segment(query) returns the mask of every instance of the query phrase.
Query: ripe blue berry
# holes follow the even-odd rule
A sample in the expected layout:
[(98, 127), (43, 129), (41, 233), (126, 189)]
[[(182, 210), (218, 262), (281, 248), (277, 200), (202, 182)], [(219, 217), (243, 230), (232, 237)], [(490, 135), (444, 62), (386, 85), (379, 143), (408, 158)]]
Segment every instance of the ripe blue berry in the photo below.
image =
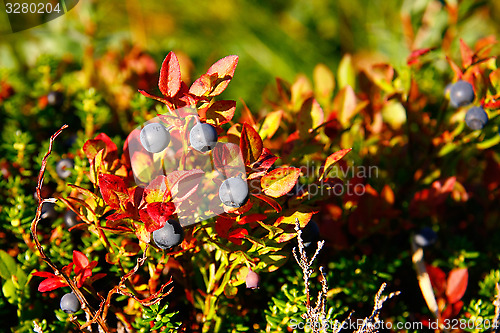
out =
[(74, 226), (78, 223), (77, 220), (77, 214), (71, 210), (67, 210), (63, 218), (65, 226), (69, 229), (70, 228)]
[(246, 278), (246, 288), (253, 289), (259, 288), (258, 287), (260, 279), (260, 278), (258, 274), (251, 270), (249, 270), (249, 271)]
[(425, 247), (429, 246), (433, 244), (437, 241), (437, 234), (429, 227), (423, 227), (414, 237), (415, 244), (421, 247)]
[(65, 294), (61, 299), (60, 302), (60, 307), (65, 313), (72, 314), (80, 310), (81, 305), (76, 295), (73, 292)]
[(153, 231), (153, 239), (156, 245), (160, 248), (164, 250), (168, 249), (181, 243), (183, 239), (184, 233), (182, 228), (178, 221), (171, 219), (166, 222), (164, 227), (157, 230)]
[(215, 128), (209, 124), (205, 123), (199, 123), (193, 127), (190, 132), (190, 143), (192, 147), (196, 150), (201, 152), (205, 152), (210, 150), (214, 148), (218, 140), (218, 136)]
[(482, 107), (471, 107), (467, 112), (465, 117), (465, 121), (468, 127), (472, 129), (473, 130), (479, 130), (483, 128), (486, 124), (488, 121), (488, 116), (487, 114)]
[(309, 247), (313, 243), (313, 247), (320, 239), (320, 233), (319, 228), (316, 222), (312, 220), (310, 220), (307, 225), (303, 228), (301, 236), (304, 244), (304, 247)]
[(66, 158), (59, 161), (56, 166), (56, 171), (57, 175), (63, 179), (68, 178), (71, 174), (72, 173), (70, 169), (74, 169), (74, 164), (72, 160), (68, 158)]
[(63, 93), (56, 91), (51, 91), (47, 96), (47, 103), (52, 106), (56, 107), (60, 107), (63, 103), (64, 99), (64, 97)]
[(237, 177), (233, 177), (225, 180), (221, 185), (219, 189), (219, 197), (223, 204), (230, 207), (237, 208), (242, 206), (248, 201), (249, 197), (249, 192), (247, 183), (241, 178)]
[(140, 133), (140, 140), (142, 145), (148, 152), (153, 153), (157, 153), (163, 151), (167, 147), (170, 142), (170, 134), (166, 128), (162, 124), (158, 123), (150, 123), (143, 128)]
[(56, 217), (56, 213), (54, 208), (55, 204), (50, 202), (44, 202), (42, 206), (42, 208), (40, 218), (43, 220), (51, 220), (55, 218)]
[(457, 108), (466, 105), (470, 104), (474, 100), (475, 96), (473, 88), (471, 84), (462, 80), (460, 80), (451, 86), (450, 91), (450, 102), (453, 107)]

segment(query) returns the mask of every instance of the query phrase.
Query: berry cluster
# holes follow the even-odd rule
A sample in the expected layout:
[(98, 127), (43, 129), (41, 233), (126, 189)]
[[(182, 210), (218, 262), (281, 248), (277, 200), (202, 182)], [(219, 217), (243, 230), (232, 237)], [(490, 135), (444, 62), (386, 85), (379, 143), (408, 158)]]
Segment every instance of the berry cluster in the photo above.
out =
[[(457, 108), (471, 104), (475, 100), (475, 95), (473, 87), (470, 83), (462, 80), (460, 80), (450, 86), (449, 93), (450, 103), (453, 107)], [(479, 130), (483, 128), (488, 121), (488, 116), (483, 107), (481, 106), (474, 106), (469, 109), (466, 114), (465, 119), (466, 125), (473, 130)]]
[[(246, 182), (241, 175), (232, 177), (228, 177), (225, 170), (219, 170), (224, 177), (224, 180), (218, 190), (218, 195), (221, 202), (226, 206), (232, 208), (238, 208), (244, 205), (249, 199), (249, 190)], [(150, 153), (159, 153), (164, 151), (169, 145), (171, 141), (171, 136), (170, 131), (173, 126), (167, 127), (161, 122), (155, 122), (144, 125), (140, 132), (140, 143), (144, 149)], [(212, 154), (212, 151), (216, 146), (218, 142), (218, 135), (215, 127), (207, 123), (201, 123), (196, 115), (196, 124), (189, 130), (189, 146), (198, 152), (203, 154), (208, 153)], [(171, 248), (181, 243), (183, 239), (183, 231), (182, 226), (178, 220), (171, 219), (167, 221), (164, 227), (154, 231), (152, 235), (155, 243), (158, 247), (164, 250)]]

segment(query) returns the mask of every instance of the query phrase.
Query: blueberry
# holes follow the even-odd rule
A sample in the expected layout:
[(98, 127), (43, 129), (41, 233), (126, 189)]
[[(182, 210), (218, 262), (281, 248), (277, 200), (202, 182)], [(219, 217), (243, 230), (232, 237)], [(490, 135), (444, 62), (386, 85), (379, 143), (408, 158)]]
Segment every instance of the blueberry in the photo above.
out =
[(313, 247), (320, 239), (320, 233), (319, 228), (316, 222), (312, 220), (310, 220), (306, 226), (302, 229), (302, 233), (301, 236), (303, 241), (304, 247), (309, 247), (313, 243)]
[(248, 201), (249, 197), (248, 184), (241, 178), (237, 177), (233, 177), (225, 180), (221, 185), (219, 189), (219, 197), (223, 204), (230, 207), (237, 208), (242, 206)]
[(196, 150), (201, 152), (205, 152), (210, 150), (214, 148), (218, 140), (218, 136), (215, 128), (209, 124), (205, 123), (199, 123), (193, 127), (190, 132), (190, 142), (192, 147)]
[(77, 218), (77, 214), (71, 210), (67, 210), (63, 218), (65, 226), (69, 229), (70, 228), (78, 224)]
[(73, 160), (69, 159), (70, 158), (66, 158), (59, 161), (56, 166), (56, 171), (57, 175), (63, 179), (68, 178), (71, 174), (72, 173), (70, 169), (74, 169), (74, 165)]
[(43, 202), (40, 218), (43, 220), (51, 220), (55, 218), (56, 217), (56, 213), (54, 208), (55, 204), (50, 202), (45, 202), (44, 204)]
[(475, 96), (473, 88), (471, 84), (462, 80), (460, 80), (451, 86), (450, 91), (450, 102), (453, 107), (457, 108), (466, 105), (470, 104), (474, 100)]
[(81, 305), (76, 295), (73, 292), (65, 294), (61, 299), (60, 302), (60, 307), (65, 313), (72, 314), (80, 310)]
[(166, 128), (162, 124), (158, 123), (151, 123), (143, 127), (140, 133), (140, 140), (142, 145), (148, 152), (153, 153), (157, 153), (163, 151), (167, 147), (170, 142), (170, 134)]
[(249, 271), (246, 278), (246, 288), (253, 289), (259, 288), (258, 287), (260, 279), (260, 278), (258, 274), (251, 270), (249, 270)]
[(64, 97), (63, 93), (56, 91), (51, 91), (47, 96), (47, 100), (48, 104), (55, 107), (61, 107), (64, 101)]
[(177, 245), (181, 243), (183, 239), (184, 233), (182, 228), (178, 221), (170, 219), (166, 222), (164, 227), (157, 230), (153, 231), (153, 239), (156, 245), (160, 248), (164, 250), (168, 249)]
[(465, 117), (465, 121), (468, 127), (472, 129), (473, 130), (479, 130), (483, 128), (486, 124), (488, 121), (488, 116), (484, 109), (481, 107), (471, 107), (467, 112)]
[(417, 245), (421, 247), (425, 247), (429, 246), (433, 244), (437, 241), (437, 234), (429, 227), (424, 227), (414, 236), (414, 240)]

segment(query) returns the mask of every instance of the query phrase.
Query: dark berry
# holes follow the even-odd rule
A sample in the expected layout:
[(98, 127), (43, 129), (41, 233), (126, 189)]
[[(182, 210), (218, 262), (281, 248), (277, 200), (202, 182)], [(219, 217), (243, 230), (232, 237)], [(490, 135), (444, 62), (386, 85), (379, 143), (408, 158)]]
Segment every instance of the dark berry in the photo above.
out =
[(249, 271), (246, 278), (246, 288), (253, 289), (254, 289), (258, 288), (259, 284), (260, 278), (258, 274), (251, 270), (249, 270)]
[(215, 128), (209, 124), (205, 123), (199, 123), (193, 127), (190, 132), (190, 143), (192, 147), (196, 150), (201, 152), (205, 152), (210, 150), (214, 148), (217, 143), (218, 137), (217, 133)]
[(465, 81), (461, 80), (451, 86), (450, 91), (450, 102), (452, 106), (456, 108), (470, 104), (474, 100), (475, 96), (473, 88), (471, 84)]
[(74, 168), (74, 161), (68, 158), (66, 158), (59, 161), (56, 166), (56, 172), (59, 177), (63, 179), (67, 178), (73, 173), (69, 170)]
[(65, 313), (72, 314), (80, 310), (81, 305), (76, 295), (73, 292), (65, 294), (61, 299), (60, 302), (60, 307)]
[(160, 248), (164, 250), (168, 249), (177, 245), (181, 243), (183, 239), (184, 233), (182, 228), (178, 221), (171, 219), (166, 222), (164, 227), (157, 230), (153, 231), (153, 239), (156, 245)]
[(312, 220), (310, 220), (306, 226), (302, 229), (302, 233), (301, 236), (305, 247), (309, 247), (311, 244), (315, 245), (320, 239), (320, 233), (319, 228), (316, 222)]
[(488, 121), (488, 116), (484, 109), (481, 107), (471, 107), (467, 112), (465, 117), (465, 121), (468, 127), (473, 130), (479, 130), (483, 128), (486, 124)]
[(162, 124), (158, 123), (150, 123), (143, 128), (140, 133), (140, 140), (142, 145), (148, 152), (153, 153), (157, 153), (162, 151), (169, 145), (170, 141), (170, 134), (168, 130)]
[(237, 208), (242, 206), (248, 201), (249, 197), (248, 184), (241, 178), (237, 177), (233, 177), (225, 180), (221, 185), (219, 189), (219, 197), (223, 204), (230, 207)]
[(55, 218), (56, 217), (56, 213), (54, 208), (56, 204), (48, 202), (44, 202), (42, 206), (42, 208), (40, 218), (43, 220), (51, 220)]
[(429, 246), (433, 244), (437, 241), (437, 234), (429, 227), (423, 227), (414, 237), (415, 244), (421, 247), (425, 247)]
[(56, 107), (61, 107), (64, 101), (64, 97), (63, 93), (56, 91), (51, 91), (47, 96), (47, 103), (51, 106)]
[(77, 218), (77, 214), (71, 210), (67, 210), (65, 214), (64, 213), (64, 218), (63, 218), (65, 226), (69, 229), (70, 228), (78, 224)]

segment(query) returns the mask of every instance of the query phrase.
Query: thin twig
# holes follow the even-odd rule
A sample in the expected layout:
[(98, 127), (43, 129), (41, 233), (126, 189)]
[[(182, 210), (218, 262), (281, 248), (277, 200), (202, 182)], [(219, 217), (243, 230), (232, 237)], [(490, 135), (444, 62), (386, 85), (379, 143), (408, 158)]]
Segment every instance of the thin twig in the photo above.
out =
[(48, 158), (52, 151), (53, 143), (58, 135), (69, 126), (65, 124), (55, 133), (50, 137), (48, 150), (42, 160), (41, 167), (37, 181), (36, 192), (38, 200), (38, 205), (35, 216), (30, 226), (31, 235), (40, 255), (40, 257), (54, 272), (55, 276), (61, 276), (70, 287), (77, 297), (82, 305), (82, 308), (88, 316), (92, 317), (106, 333), (110, 333), (110, 332), (103, 320), (99, 317), (94, 317), (93, 311), (82, 293), (73, 281), (57, 267), (45, 253), (37, 237), (37, 226), (41, 219), (42, 205), (47, 202), (54, 203), (58, 200), (54, 198), (43, 199), (41, 195), (41, 190), (44, 180), (44, 176)]
[(374, 307), (371, 315), (363, 320), (363, 324), (354, 333), (370, 332), (374, 332), (379, 331), (377, 325), (380, 321), (379, 319), (379, 315), (385, 301), (401, 293), (399, 291), (393, 292), (388, 295), (382, 297), (382, 293), (386, 286), (385, 281), (381, 286), (375, 297), (374, 302)]

